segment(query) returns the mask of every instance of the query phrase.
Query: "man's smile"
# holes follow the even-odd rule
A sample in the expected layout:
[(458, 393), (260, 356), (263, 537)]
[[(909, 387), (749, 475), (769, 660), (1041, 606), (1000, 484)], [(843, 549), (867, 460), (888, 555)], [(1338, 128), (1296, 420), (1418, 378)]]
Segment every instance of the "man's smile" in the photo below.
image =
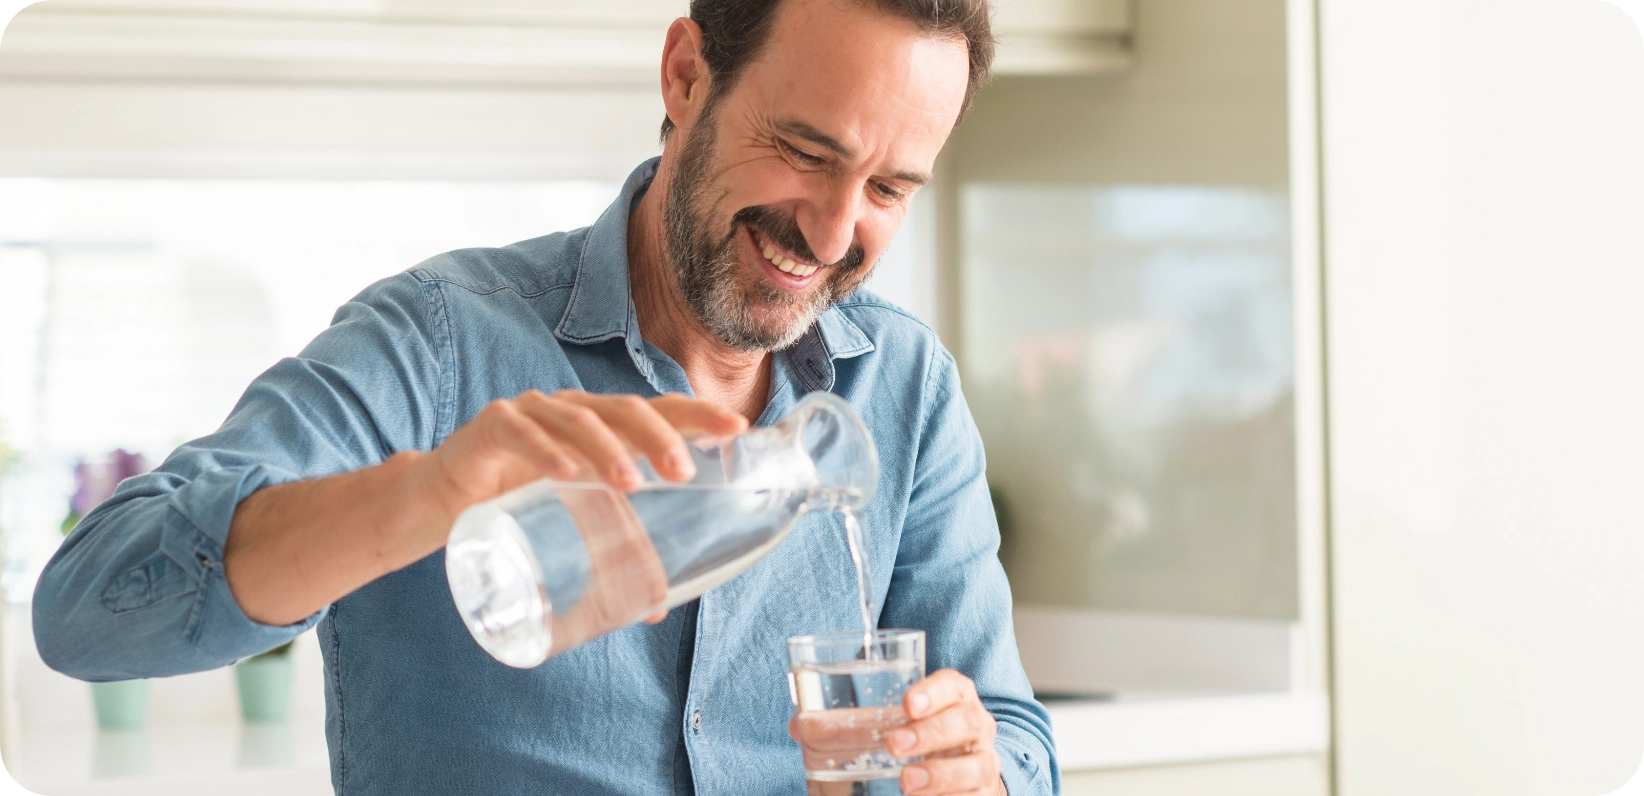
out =
[(777, 286), (790, 291), (802, 290), (824, 276), (826, 268), (818, 264), (805, 262), (786, 249), (782, 248), (763, 235), (748, 227), (748, 242), (764, 266), (765, 272)]

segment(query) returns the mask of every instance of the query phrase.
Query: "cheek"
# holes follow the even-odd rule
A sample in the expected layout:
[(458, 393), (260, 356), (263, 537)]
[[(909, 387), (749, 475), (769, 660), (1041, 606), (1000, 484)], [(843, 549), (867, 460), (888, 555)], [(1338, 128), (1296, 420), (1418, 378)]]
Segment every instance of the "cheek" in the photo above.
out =
[(825, 178), (818, 174), (797, 172), (779, 157), (759, 153), (743, 152), (725, 153), (724, 163), (730, 164), (718, 174), (717, 204), (731, 214), (753, 206), (782, 206), (820, 196), (827, 196)]
[(856, 232), (857, 243), (861, 246), (866, 256), (865, 263), (873, 263), (885, 253), (901, 226), (906, 214), (905, 208), (893, 208), (877, 209), (871, 212), (857, 225)]

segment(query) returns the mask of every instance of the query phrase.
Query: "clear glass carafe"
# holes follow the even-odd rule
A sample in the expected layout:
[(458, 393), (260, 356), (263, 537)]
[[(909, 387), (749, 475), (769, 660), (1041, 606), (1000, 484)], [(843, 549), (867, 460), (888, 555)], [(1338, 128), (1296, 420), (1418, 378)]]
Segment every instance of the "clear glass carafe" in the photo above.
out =
[(446, 549), (446, 570), (456, 607), (472, 635), (485, 650), (504, 664), (524, 668), (625, 625), (689, 601), (747, 569), (775, 547), (804, 513), (821, 510), (857, 510), (871, 499), (879, 472), (872, 437), (850, 406), (833, 394), (818, 392), (805, 396), (782, 422), (726, 439), (691, 442), (698, 475), (683, 484), (660, 479), (646, 461), (639, 462), (645, 483), (629, 494), (596, 482), (540, 480), (464, 511), (453, 526)]

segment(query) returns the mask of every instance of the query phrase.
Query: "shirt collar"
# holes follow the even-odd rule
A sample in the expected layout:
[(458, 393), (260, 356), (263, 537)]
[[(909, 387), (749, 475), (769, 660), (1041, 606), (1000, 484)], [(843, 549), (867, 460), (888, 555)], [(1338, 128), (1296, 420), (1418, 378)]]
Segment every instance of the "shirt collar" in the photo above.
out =
[[(637, 198), (642, 195), (656, 175), (660, 158), (648, 159), (630, 174), (619, 195), (589, 230), (583, 242), (567, 306), (554, 331), (557, 338), (575, 344), (592, 344), (622, 336), (642, 373), (651, 371), (631, 294), (627, 248), (628, 219)], [(867, 335), (835, 307), (825, 310), (814, 326), (786, 351), (797, 373), (810, 389), (830, 390), (834, 382), (834, 360), (859, 356), (875, 349)]]
[(632, 302), (627, 254), (627, 236), (629, 216), (637, 198), (648, 188), (656, 173), (660, 158), (652, 158), (643, 163), (630, 174), (617, 198), (604, 212), (589, 230), (583, 241), (567, 306), (555, 330), (556, 337), (571, 343), (590, 344), (622, 336), (628, 339), (632, 347), (640, 347), (637, 313)]

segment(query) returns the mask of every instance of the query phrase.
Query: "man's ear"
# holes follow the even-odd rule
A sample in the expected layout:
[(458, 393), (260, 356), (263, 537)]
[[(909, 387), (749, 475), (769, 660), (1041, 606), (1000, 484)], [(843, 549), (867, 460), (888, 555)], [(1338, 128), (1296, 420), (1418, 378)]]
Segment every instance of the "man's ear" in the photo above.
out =
[(689, 129), (694, 126), (706, 100), (710, 84), (710, 77), (701, 53), (703, 38), (700, 27), (691, 19), (682, 17), (675, 20), (669, 27), (665, 42), (661, 67), (661, 88), (666, 113), (677, 127)]

